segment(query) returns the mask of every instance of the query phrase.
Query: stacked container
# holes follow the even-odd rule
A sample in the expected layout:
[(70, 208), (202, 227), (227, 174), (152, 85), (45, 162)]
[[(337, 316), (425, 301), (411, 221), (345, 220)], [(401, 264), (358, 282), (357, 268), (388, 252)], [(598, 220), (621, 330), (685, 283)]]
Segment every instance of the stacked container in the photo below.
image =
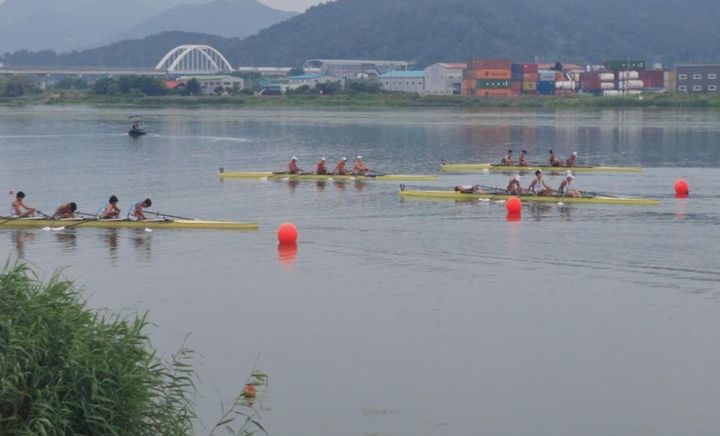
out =
[(511, 69), (511, 88), (513, 96), (519, 96), (522, 92), (522, 64), (512, 64)]
[(665, 88), (665, 77), (664, 71), (660, 70), (653, 70), (649, 71), (639, 71), (639, 79), (643, 81), (645, 89), (652, 89), (657, 90)]
[(474, 59), (467, 62), (468, 68), (465, 73), (465, 81), (472, 80), (472, 83), (467, 83), (468, 90), (466, 95), (484, 96), (512, 96), (513, 92), (511, 84), (512, 78), (512, 64), (510, 60), (504, 59)]
[(643, 60), (608, 60), (604, 62), (605, 67), (609, 70), (615, 72), (632, 70), (637, 71), (642, 71), (646, 70), (646, 62)]
[(522, 94), (527, 95), (537, 95), (537, 86), (539, 79), (538, 70), (539, 72), (538, 64), (522, 64)]
[(540, 95), (555, 95), (556, 72), (551, 70), (538, 70), (538, 76), (537, 93)]

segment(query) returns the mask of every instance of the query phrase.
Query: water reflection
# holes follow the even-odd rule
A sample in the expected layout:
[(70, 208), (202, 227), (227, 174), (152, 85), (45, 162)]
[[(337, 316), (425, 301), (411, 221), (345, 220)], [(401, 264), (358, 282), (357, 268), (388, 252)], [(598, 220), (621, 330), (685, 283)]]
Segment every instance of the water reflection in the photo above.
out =
[(19, 258), (25, 258), (25, 252), (26, 244), (34, 241), (37, 237), (36, 232), (24, 230), (11, 230), (9, 231), (11, 242), (15, 249)]
[(282, 244), (282, 243), (278, 245), (278, 258), (281, 264), (287, 267), (291, 266), (297, 261), (298, 247), (296, 243), (290, 243)]
[(143, 229), (133, 229), (129, 231), (131, 231), (133, 236), (130, 238), (133, 247), (141, 258), (142, 260), (146, 261), (150, 261), (152, 257), (152, 232), (149, 232)]
[(52, 232), (56, 240), (61, 247), (63, 252), (74, 252), (77, 247), (77, 235), (75, 230), (64, 230), (66, 231)]
[(99, 238), (103, 244), (107, 247), (109, 256), (113, 260), (117, 260), (119, 256), (118, 255), (118, 239), (119, 241), (118, 229), (108, 229), (105, 231), (100, 233)]
[(535, 221), (540, 221), (544, 218), (548, 217), (551, 213), (553, 209), (553, 205), (535, 203), (531, 202), (529, 205), (530, 214)]

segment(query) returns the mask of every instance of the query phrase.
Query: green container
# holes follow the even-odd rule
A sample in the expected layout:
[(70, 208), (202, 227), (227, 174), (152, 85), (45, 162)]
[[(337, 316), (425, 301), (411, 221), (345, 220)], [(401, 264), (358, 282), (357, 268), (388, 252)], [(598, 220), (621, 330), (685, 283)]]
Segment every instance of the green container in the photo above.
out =
[(604, 64), (608, 69), (615, 72), (622, 71), (642, 71), (646, 70), (646, 61), (642, 60), (607, 60)]
[(511, 89), (511, 82), (508, 80), (477, 80), (476, 84), (478, 89)]

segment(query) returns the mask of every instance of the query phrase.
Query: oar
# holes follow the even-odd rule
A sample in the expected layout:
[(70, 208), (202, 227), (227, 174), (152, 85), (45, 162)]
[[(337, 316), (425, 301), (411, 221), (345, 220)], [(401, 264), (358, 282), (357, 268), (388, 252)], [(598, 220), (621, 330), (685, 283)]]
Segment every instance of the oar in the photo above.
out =
[(150, 211), (145, 211), (145, 213), (146, 213), (160, 217), (164, 217), (171, 218), (186, 220), (196, 220), (195, 218), (191, 218), (173, 215), (156, 212)]
[(586, 191), (579, 191), (583, 196), (588, 195), (586, 196), (595, 197), (601, 196), (604, 197), (617, 198), (621, 198), (623, 197), (615, 194), (602, 193), (598, 192)]
[(369, 171), (365, 174), (363, 174), (367, 177), (373, 177), (387, 176), (388, 174), (383, 172), (373, 171)]

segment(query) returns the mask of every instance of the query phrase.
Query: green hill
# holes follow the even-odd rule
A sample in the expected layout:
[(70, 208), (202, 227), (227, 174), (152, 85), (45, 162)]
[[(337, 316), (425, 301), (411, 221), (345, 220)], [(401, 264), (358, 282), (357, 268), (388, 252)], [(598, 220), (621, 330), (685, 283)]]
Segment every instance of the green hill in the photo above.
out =
[[(517, 60), (556, 59), (596, 62), (608, 58), (661, 58), (667, 65), (679, 61), (720, 61), (720, 33), (715, 31), (716, 17), (720, 16), (720, 3), (713, 0), (688, 0), (684, 2), (673, 0), (542, 0), (338, 0), (311, 8), (305, 13), (270, 27), (244, 40), (171, 32), (137, 41), (125, 41), (98, 49), (54, 56), (56, 64), (153, 66), (164, 52), (181, 43), (207, 43), (216, 47), (234, 64), (251, 65), (295, 65), (311, 58), (371, 58), (411, 60), (422, 66), (438, 61), (463, 60), (471, 57), (504, 56)], [(6, 56), (5, 63), (27, 64), (34, 54)]]

